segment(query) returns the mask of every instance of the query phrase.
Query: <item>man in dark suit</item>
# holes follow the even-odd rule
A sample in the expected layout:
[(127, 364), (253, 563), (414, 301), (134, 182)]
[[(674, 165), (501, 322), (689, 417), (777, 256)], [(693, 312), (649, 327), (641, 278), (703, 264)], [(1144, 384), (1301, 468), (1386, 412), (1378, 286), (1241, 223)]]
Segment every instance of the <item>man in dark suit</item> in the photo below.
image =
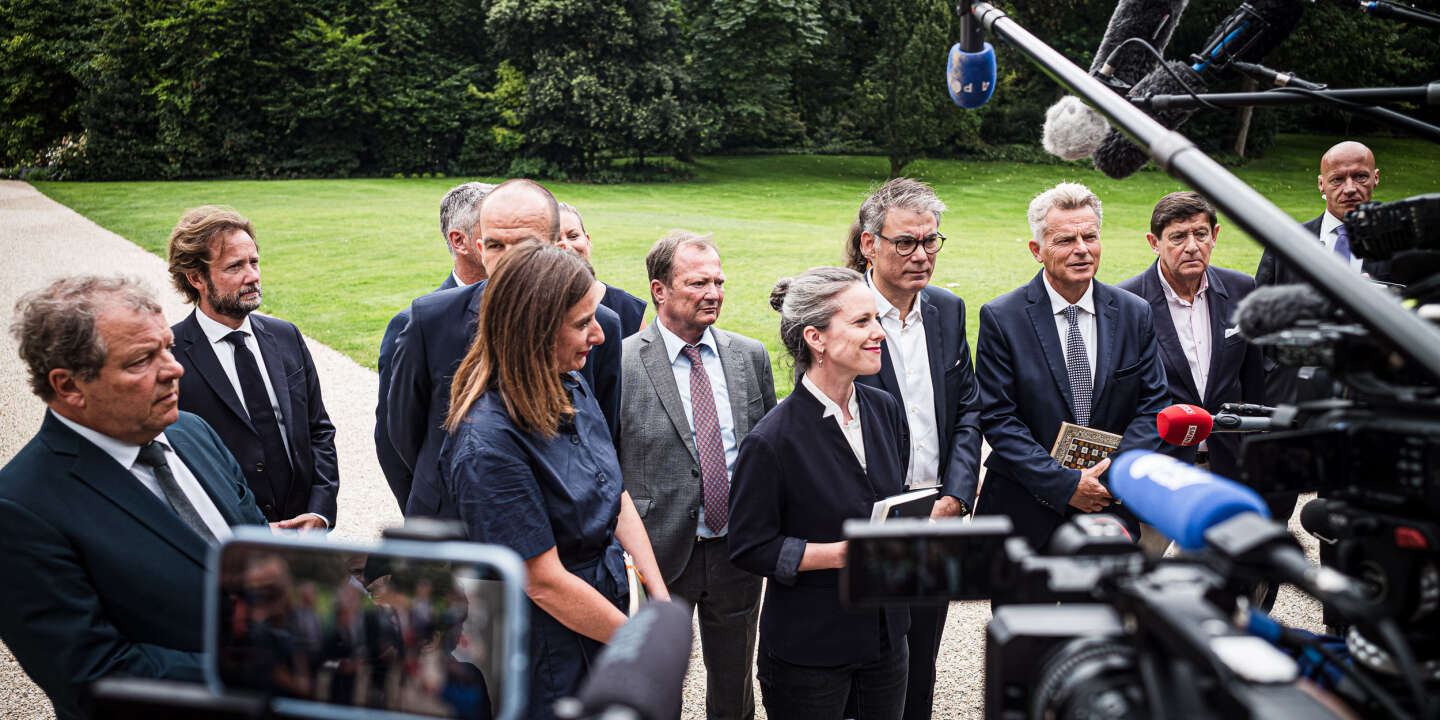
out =
[[(645, 302), (620, 288), (605, 283), (605, 293), (601, 301), (602, 305), (612, 310), (620, 317), (623, 337), (628, 338), (644, 327)], [(561, 227), (560, 245), (579, 254), (587, 260), (591, 260), (592, 241), (583, 224), (583, 220), (578, 210), (568, 203), (559, 202)]]
[[(1231, 319), (1236, 306), (1254, 287), (1254, 280), (1246, 274), (1210, 265), (1210, 256), (1218, 238), (1219, 229), (1214, 208), (1196, 192), (1185, 191), (1168, 194), (1154, 206), (1147, 239), (1158, 260), (1147, 269), (1117, 285), (1149, 302), (1172, 402), (1190, 404), (1217, 413), (1223, 403), (1265, 403), (1263, 366), (1259, 349), (1240, 336)], [(1194, 447), (1161, 446), (1166, 453), (1229, 478), (1237, 478), (1241, 463), (1239, 434), (1218, 433)], [(1147, 550), (1163, 552), (1166, 541), (1149, 546), (1147, 529)]]
[(26, 296), (17, 305), (13, 330), (34, 391), (49, 407), (37, 435), (0, 470), (0, 608), (0, 637), (33, 680), (49, 695), (61, 720), (83, 717), (77, 698), (90, 682), (111, 674), (202, 682), (203, 606), (206, 555), (212, 542), (229, 536), (231, 525), (265, 524), (238, 465), (203, 419), (178, 411), (178, 380), (185, 371), (170, 352), (171, 337), (160, 308), (147, 289), (130, 280), (74, 276)]
[(324, 407), (316, 368), (299, 330), (292, 323), (251, 313), (261, 304), (262, 295), (258, 248), (250, 221), (231, 210), (207, 206), (188, 211), (173, 230), (169, 242), (169, 269), (173, 285), (197, 309), (171, 328), (176, 341), (175, 356), (188, 372), (181, 380), (181, 409), (206, 419), (238, 461), (265, 517), (276, 529), (321, 530), (333, 528), (337, 518), (338, 460), (334, 443), (335, 430)]
[(645, 260), (657, 311), (656, 323), (623, 341), (622, 398), (617, 448), (625, 484), (645, 525), (669, 592), (694, 604), (699, 613), (703, 655), (707, 672), (706, 711), (711, 720), (753, 718), (754, 710), (752, 672), (762, 579), (732, 565), (727, 542), (729, 481), (739, 447), (751, 429), (777, 403), (769, 358), (763, 343), (713, 327), (723, 304), (725, 279), (718, 250), (707, 236), (677, 230), (654, 244)]
[[(454, 508), (441, 507), (443, 493), (439, 484), (438, 456), (446, 434), (442, 426), (447, 413), (452, 376), (473, 340), (485, 282), (424, 295), (411, 305), (411, 319), (396, 339), (387, 391), (387, 428), (392, 446), (414, 478), (405, 507), (405, 515), (453, 517)], [(482, 261), (491, 270), (508, 247), (528, 240), (557, 244), (559, 232), (558, 206), (553, 195), (539, 183), (515, 178), (495, 187), (482, 205), (480, 216), (480, 244)], [(605, 341), (594, 348), (581, 374), (592, 387), (613, 434), (619, 407), (620, 385), (619, 377), (621, 336), (619, 317), (601, 305), (594, 316), (605, 334)]]
[[(965, 330), (964, 300), (947, 290), (928, 285), (944, 238), (937, 230), (945, 206), (929, 186), (906, 177), (886, 182), (862, 204), (858, 214), (859, 248), (851, 255), (868, 259), (866, 278), (874, 296), (885, 333), (879, 374), (859, 377), (856, 381), (886, 390), (905, 407), (911, 443), (907, 488), (939, 486), (941, 494), (932, 511), (932, 517), (954, 517), (969, 513), (976, 497), (980, 457), (979, 394)], [(904, 717), (908, 720), (926, 720), (932, 713), (935, 667), (948, 608), (943, 605), (911, 607), (908, 689)]]
[(1108, 459), (1082, 471), (1063, 467), (1049, 454), (1063, 421), (1123, 435), (1118, 452), (1132, 449), (1157, 450), (1160, 443), (1155, 416), (1168, 402), (1167, 378), (1157, 348), (1150, 306), (1140, 298), (1094, 280), (1100, 259), (1102, 214), (1100, 200), (1082, 184), (1062, 183), (1034, 198), (1027, 213), (1033, 235), (1029, 248), (1043, 268), (1029, 283), (982, 306), (975, 364), (981, 395), (981, 426), (992, 450), (985, 463), (988, 471), (977, 511), (1010, 516), (1016, 529), (1037, 549), (1045, 547), (1056, 527), (1077, 513), (1110, 511), (1126, 524), (1133, 538), (1139, 539), (1139, 520), (1112, 497), (1103, 480)]
[[(1363, 143), (1344, 141), (1333, 146), (1322, 156), (1317, 184), (1326, 202), (1325, 213), (1301, 225), (1317, 236), (1323, 249), (1336, 255), (1353, 270), (1376, 281), (1388, 281), (1390, 277), (1390, 261), (1362, 260), (1353, 256), (1343, 220), (1345, 214), (1362, 203), (1370, 201), (1378, 181), (1378, 169), (1372, 152)], [(1329, 374), (1318, 368), (1299, 368), (1280, 366), (1268, 351), (1264, 358), (1267, 387), (1267, 401), (1271, 404), (1292, 404), (1301, 399), (1317, 399), (1332, 396)], [(1257, 286), (1294, 284), (1305, 282), (1295, 269), (1266, 248), (1254, 275)]]
[[(479, 251), (479, 213), (482, 202), (494, 185), (469, 181), (453, 188), (442, 198), (440, 209), (440, 224), (447, 248), (452, 257), (452, 271), (437, 288), (436, 292), (458, 287), (465, 287), (484, 281), (487, 276)], [(413, 479), (410, 471), (395, 450), (390, 440), (387, 427), (389, 378), (395, 340), (410, 320), (410, 309), (408, 305), (392, 318), (383, 333), (377, 363), (379, 379), (374, 436), (379, 464), (400, 508), (404, 510)]]

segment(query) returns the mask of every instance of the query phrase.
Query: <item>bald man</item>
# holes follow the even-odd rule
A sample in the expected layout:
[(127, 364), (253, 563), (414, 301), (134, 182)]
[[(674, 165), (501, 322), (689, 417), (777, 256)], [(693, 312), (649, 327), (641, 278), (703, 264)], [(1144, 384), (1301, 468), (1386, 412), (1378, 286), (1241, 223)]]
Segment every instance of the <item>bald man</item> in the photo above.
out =
[[(1362, 203), (1370, 201), (1378, 180), (1379, 171), (1376, 167), (1374, 155), (1368, 147), (1356, 141), (1344, 141), (1333, 146), (1322, 156), (1317, 181), (1319, 189), (1326, 202), (1326, 210), (1322, 215), (1302, 224), (1305, 228), (1316, 234), (1325, 250), (1335, 253), (1355, 271), (1372, 279), (1389, 280), (1389, 265), (1387, 261), (1363, 260), (1351, 254), (1349, 239), (1343, 228), (1344, 215)], [(1295, 270), (1266, 249), (1256, 272), (1257, 285), (1277, 285), (1304, 282)]]
[[(443, 507), (438, 475), (438, 454), (446, 434), (441, 426), (448, 410), (451, 379), (475, 335), (478, 312), (486, 282), (428, 294), (416, 300), (410, 307), (411, 319), (396, 339), (388, 392), (387, 428), (396, 454), (414, 476), (404, 507), (406, 516), (454, 517), (454, 508)], [(488, 272), (493, 272), (500, 257), (511, 247), (527, 240), (558, 245), (560, 234), (559, 208), (553, 195), (539, 183), (515, 178), (495, 187), (481, 205), (478, 224), (480, 257)], [(595, 314), (606, 340), (594, 349), (581, 373), (591, 386), (612, 429), (618, 412), (620, 391), (619, 376), (622, 334), (619, 316), (601, 305)]]

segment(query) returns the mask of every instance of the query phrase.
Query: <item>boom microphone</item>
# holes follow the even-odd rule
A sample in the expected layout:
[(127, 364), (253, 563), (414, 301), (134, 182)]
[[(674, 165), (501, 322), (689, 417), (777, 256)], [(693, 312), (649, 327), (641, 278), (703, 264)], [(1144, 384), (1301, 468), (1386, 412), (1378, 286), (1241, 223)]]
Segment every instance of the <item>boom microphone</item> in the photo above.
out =
[(652, 601), (646, 604), (614, 633), (575, 698), (562, 700), (556, 706), (556, 717), (569, 718), (612, 717), (611, 713), (617, 710), (626, 711), (620, 716), (642, 720), (675, 720), (680, 718), (683, 680), (688, 668), (692, 642), (691, 610), (678, 602)]
[[(1130, 39), (1142, 40), (1154, 47), (1157, 53), (1163, 53), (1189, 0), (1120, 0), (1117, 4), (1092, 62), (1090, 73), (1113, 86), (1127, 88), (1144, 76), (1155, 66), (1158, 58), (1136, 42), (1125, 44)], [(1047, 152), (1067, 160), (1077, 160), (1090, 156), (1110, 129), (1108, 124), (1100, 114), (1073, 95), (1066, 95), (1048, 109), (1042, 135), (1042, 143)]]
[(970, 0), (962, 0), (957, 7), (961, 25), (961, 41), (952, 46), (947, 63), (947, 87), (952, 100), (962, 108), (971, 109), (980, 107), (988, 101), (993, 93), (997, 74), (994, 49), (989, 43), (983, 41), (983, 31), (978, 21), (974, 18)]
[(1269, 512), (1265, 501), (1251, 489), (1167, 456), (1143, 450), (1131, 450), (1120, 454), (1109, 469), (1110, 490), (1142, 519), (1187, 550), (1194, 551), (1205, 548), (1204, 532), (1210, 528), (1240, 513), (1252, 512), (1268, 518)]
[(1298, 283), (1288, 285), (1262, 286), (1247, 295), (1237, 306), (1234, 316), (1234, 321), (1242, 336), (1251, 341), (1280, 331), (1292, 328), (1301, 320), (1328, 320), (1334, 318), (1335, 309), (1332, 303), (1309, 284)]
[[(1156, 68), (1134, 85), (1129, 94), (1133, 96), (1201, 92), (1206, 88), (1198, 73), (1225, 71), (1233, 59), (1255, 63), (1288, 36), (1303, 14), (1303, 7), (1298, 0), (1253, 0), (1244, 3), (1215, 29), (1200, 53), (1192, 56), (1191, 74), (1181, 72), (1174, 61)], [(1122, 134), (1112, 129), (1093, 153), (1096, 168), (1112, 178), (1121, 179), (1139, 170), (1150, 158)], [(1156, 114), (1156, 119), (1171, 130), (1185, 122), (1193, 111), (1173, 111)], [(1180, 82), (1170, 76), (1172, 72), (1180, 77)]]

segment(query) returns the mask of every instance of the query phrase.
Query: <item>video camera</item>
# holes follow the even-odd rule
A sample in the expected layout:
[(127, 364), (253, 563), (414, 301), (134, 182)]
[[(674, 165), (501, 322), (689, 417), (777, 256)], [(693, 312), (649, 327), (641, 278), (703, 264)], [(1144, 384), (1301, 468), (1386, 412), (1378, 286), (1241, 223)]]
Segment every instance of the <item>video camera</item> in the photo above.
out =
[(1338, 718), (1354, 713), (1414, 717), (1420, 702), (1403, 700), (1405, 690), (1367, 666), (1352, 666), (1332, 640), (1281, 627), (1249, 604), (1247, 591), (1259, 577), (1280, 580), (1336, 604), (1356, 626), (1385, 638), (1378, 651), (1409, 658), (1411, 645), (1396, 646), (1396, 619), (1368, 596), (1363, 585), (1332, 570), (1313, 567), (1283, 525), (1268, 520), (1264, 500), (1247, 488), (1157, 453), (1130, 450), (1112, 465), (1111, 484), (1117, 498), (1191, 553), (1167, 560), (1146, 559), (1116, 519), (1102, 514), (1077, 516), (1062, 526), (1041, 553), (1014, 532), (1007, 517), (980, 516), (967, 521), (893, 520), (877, 524), (853, 520), (845, 526), (849, 557), (841, 578), (842, 597), (856, 607), (991, 599), (994, 614), (987, 630), (985, 716), (992, 719), (1113, 717)]

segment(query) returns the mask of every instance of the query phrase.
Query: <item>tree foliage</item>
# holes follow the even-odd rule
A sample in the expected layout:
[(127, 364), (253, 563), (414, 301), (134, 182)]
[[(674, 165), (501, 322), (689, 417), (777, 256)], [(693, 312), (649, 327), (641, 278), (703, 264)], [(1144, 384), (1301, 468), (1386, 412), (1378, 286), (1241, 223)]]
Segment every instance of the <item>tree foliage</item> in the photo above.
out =
[[(870, 152), (889, 156), (893, 174), (917, 157), (1004, 153), (1037, 145), (1045, 110), (1064, 91), (1020, 54), (996, 40), (1000, 76), (995, 95), (986, 107), (968, 112), (949, 104), (943, 82), (944, 54), (959, 35), (950, 0), (185, 0), (0, 0), (0, 169), (40, 167), (57, 176), (89, 179), (326, 176), (450, 173), (616, 178), (613, 161), (752, 149), (815, 152)], [(1440, 47), (1429, 30), (1381, 20), (1335, 4), (1307, 4), (1303, 22), (1264, 63), (1336, 87), (1420, 85), (1440, 77)], [(1115, 4), (1080, 0), (1030, 0), (1011, 9), (1011, 17), (1081, 66), (1088, 66)], [(1260, 149), (1282, 128), (1354, 133), (1375, 131), (1373, 121), (1327, 106), (1258, 110), (1250, 131), (1251, 149)], [(1180, 59), (1195, 51), (1235, 0), (1192, 0), (1165, 56)], [(1207, 150), (1227, 149), (1235, 132), (1235, 112), (1202, 111), (1183, 130)], [(1234, 78), (1210, 78), (1211, 91), (1238, 89)], [(1412, 106), (1407, 110), (1435, 123), (1438, 109)]]

